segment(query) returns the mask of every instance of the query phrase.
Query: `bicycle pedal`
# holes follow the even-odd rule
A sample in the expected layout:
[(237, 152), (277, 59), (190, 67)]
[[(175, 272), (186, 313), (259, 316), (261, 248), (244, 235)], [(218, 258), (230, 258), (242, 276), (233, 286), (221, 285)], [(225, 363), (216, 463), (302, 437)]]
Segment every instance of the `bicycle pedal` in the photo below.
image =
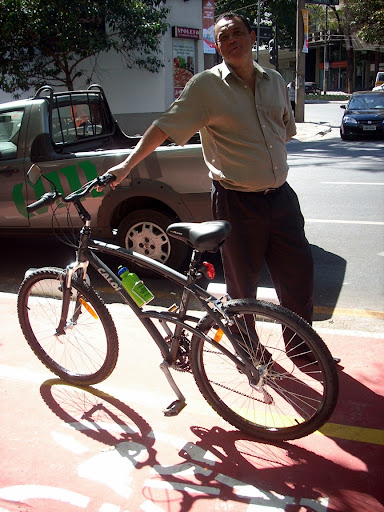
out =
[(164, 415), (168, 417), (174, 416), (178, 415), (181, 411), (187, 404), (185, 400), (176, 400), (170, 404), (167, 408), (163, 410)]

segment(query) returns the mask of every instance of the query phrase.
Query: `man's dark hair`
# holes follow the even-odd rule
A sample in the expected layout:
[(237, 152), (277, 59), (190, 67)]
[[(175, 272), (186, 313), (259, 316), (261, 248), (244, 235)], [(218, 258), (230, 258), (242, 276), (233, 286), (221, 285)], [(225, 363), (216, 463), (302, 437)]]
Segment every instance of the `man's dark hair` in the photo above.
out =
[[(233, 11), (230, 11), (225, 13), (221, 14), (216, 18), (215, 25), (220, 21), (223, 19), (227, 20), (231, 20), (235, 18), (240, 19), (243, 23), (247, 29), (249, 33), (253, 30), (248, 19), (244, 16), (241, 14), (237, 13)], [(216, 33), (215, 35), (215, 41), (216, 39)]]

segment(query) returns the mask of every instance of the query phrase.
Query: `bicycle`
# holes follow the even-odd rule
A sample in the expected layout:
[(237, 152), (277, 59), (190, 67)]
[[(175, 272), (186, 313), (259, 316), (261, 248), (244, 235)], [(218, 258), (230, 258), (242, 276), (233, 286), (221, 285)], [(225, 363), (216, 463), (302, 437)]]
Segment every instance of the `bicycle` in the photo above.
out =
[[(91, 238), (91, 218), (82, 201), (94, 188), (106, 186), (112, 177), (104, 176), (94, 179), (66, 197), (55, 188), (26, 208), (31, 212), (60, 200), (63, 205), (73, 204), (83, 224), (76, 247), (76, 260), (65, 268), (49, 267), (28, 270), (18, 292), (18, 316), (23, 333), (32, 350), (44, 365), (62, 379), (72, 384), (86, 386), (101, 382), (112, 373), (118, 358), (119, 344), (113, 319), (102, 299), (92, 286), (87, 270), (90, 265), (123, 300), (140, 320), (158, 347), (163, 359), (160, 366), (177, 398), (163, 411), (166, 416), (175, 416), (186, 406), (186, 400), (171, 374), (171, 369), (191, 372), (203, 397), (218, 414), (240, 431), (264, 441), (290, 440), (305, 436), (320, 428), (330, 417), (336, 405), (338, 394), (338, 379), (336, 366), (326, 345), (309, 324), (292, 312), (278, 305), (254, 299), (230, 299), (227, 295), (218, 299), (197, 283), (202, 276), (209, 277), (210, 265), (202, 261), (203, 252), (216, 252), (231, 230), (227, 221), (211, 221), (200, 223), (173, 223), (168, 228), (168, 233), (191, 246), (192, 252), (188, 271), (185, 275), (139, 253)], [(148, 270), (180, 286), (182, 290), (180, 305), (163, 308), (147, 304), (140, 307), (122, 285), (120, 278), (100, 259), (100, 255), (117, 256), (122, 260)], [(37, 166), (32, 166), (27, 177), (33, 183), (44, 177)], [(201, 318), (190, 306), (193, 297), (205, 313)]]

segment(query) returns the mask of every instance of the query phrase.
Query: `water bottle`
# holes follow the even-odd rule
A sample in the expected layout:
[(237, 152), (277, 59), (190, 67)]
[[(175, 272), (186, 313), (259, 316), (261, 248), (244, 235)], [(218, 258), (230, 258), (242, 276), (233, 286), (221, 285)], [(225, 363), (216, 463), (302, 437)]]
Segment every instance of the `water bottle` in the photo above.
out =
[(150, 291), (139, 278), (136, 274), (132, 273), (125, 267), (119, 265), (118, 270), (118, 274), (122, 280), (122, 284), (134, 301), (140, 307), (150, 302), (154, 297), (154, 296)]

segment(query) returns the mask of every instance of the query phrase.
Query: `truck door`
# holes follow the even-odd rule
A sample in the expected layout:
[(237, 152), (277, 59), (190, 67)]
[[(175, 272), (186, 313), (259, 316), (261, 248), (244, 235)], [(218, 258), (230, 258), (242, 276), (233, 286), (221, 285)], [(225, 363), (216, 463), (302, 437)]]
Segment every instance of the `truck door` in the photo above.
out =
[(29, 220), (25, 209), (26, 185), (25, 179), (24, 146), (22, 143), (22, 122), (24, 114), (24, 109), (9, 109), (3, 108), (0, 112), (0, 217), (0, 227), (11, 227), (29, 226)]

